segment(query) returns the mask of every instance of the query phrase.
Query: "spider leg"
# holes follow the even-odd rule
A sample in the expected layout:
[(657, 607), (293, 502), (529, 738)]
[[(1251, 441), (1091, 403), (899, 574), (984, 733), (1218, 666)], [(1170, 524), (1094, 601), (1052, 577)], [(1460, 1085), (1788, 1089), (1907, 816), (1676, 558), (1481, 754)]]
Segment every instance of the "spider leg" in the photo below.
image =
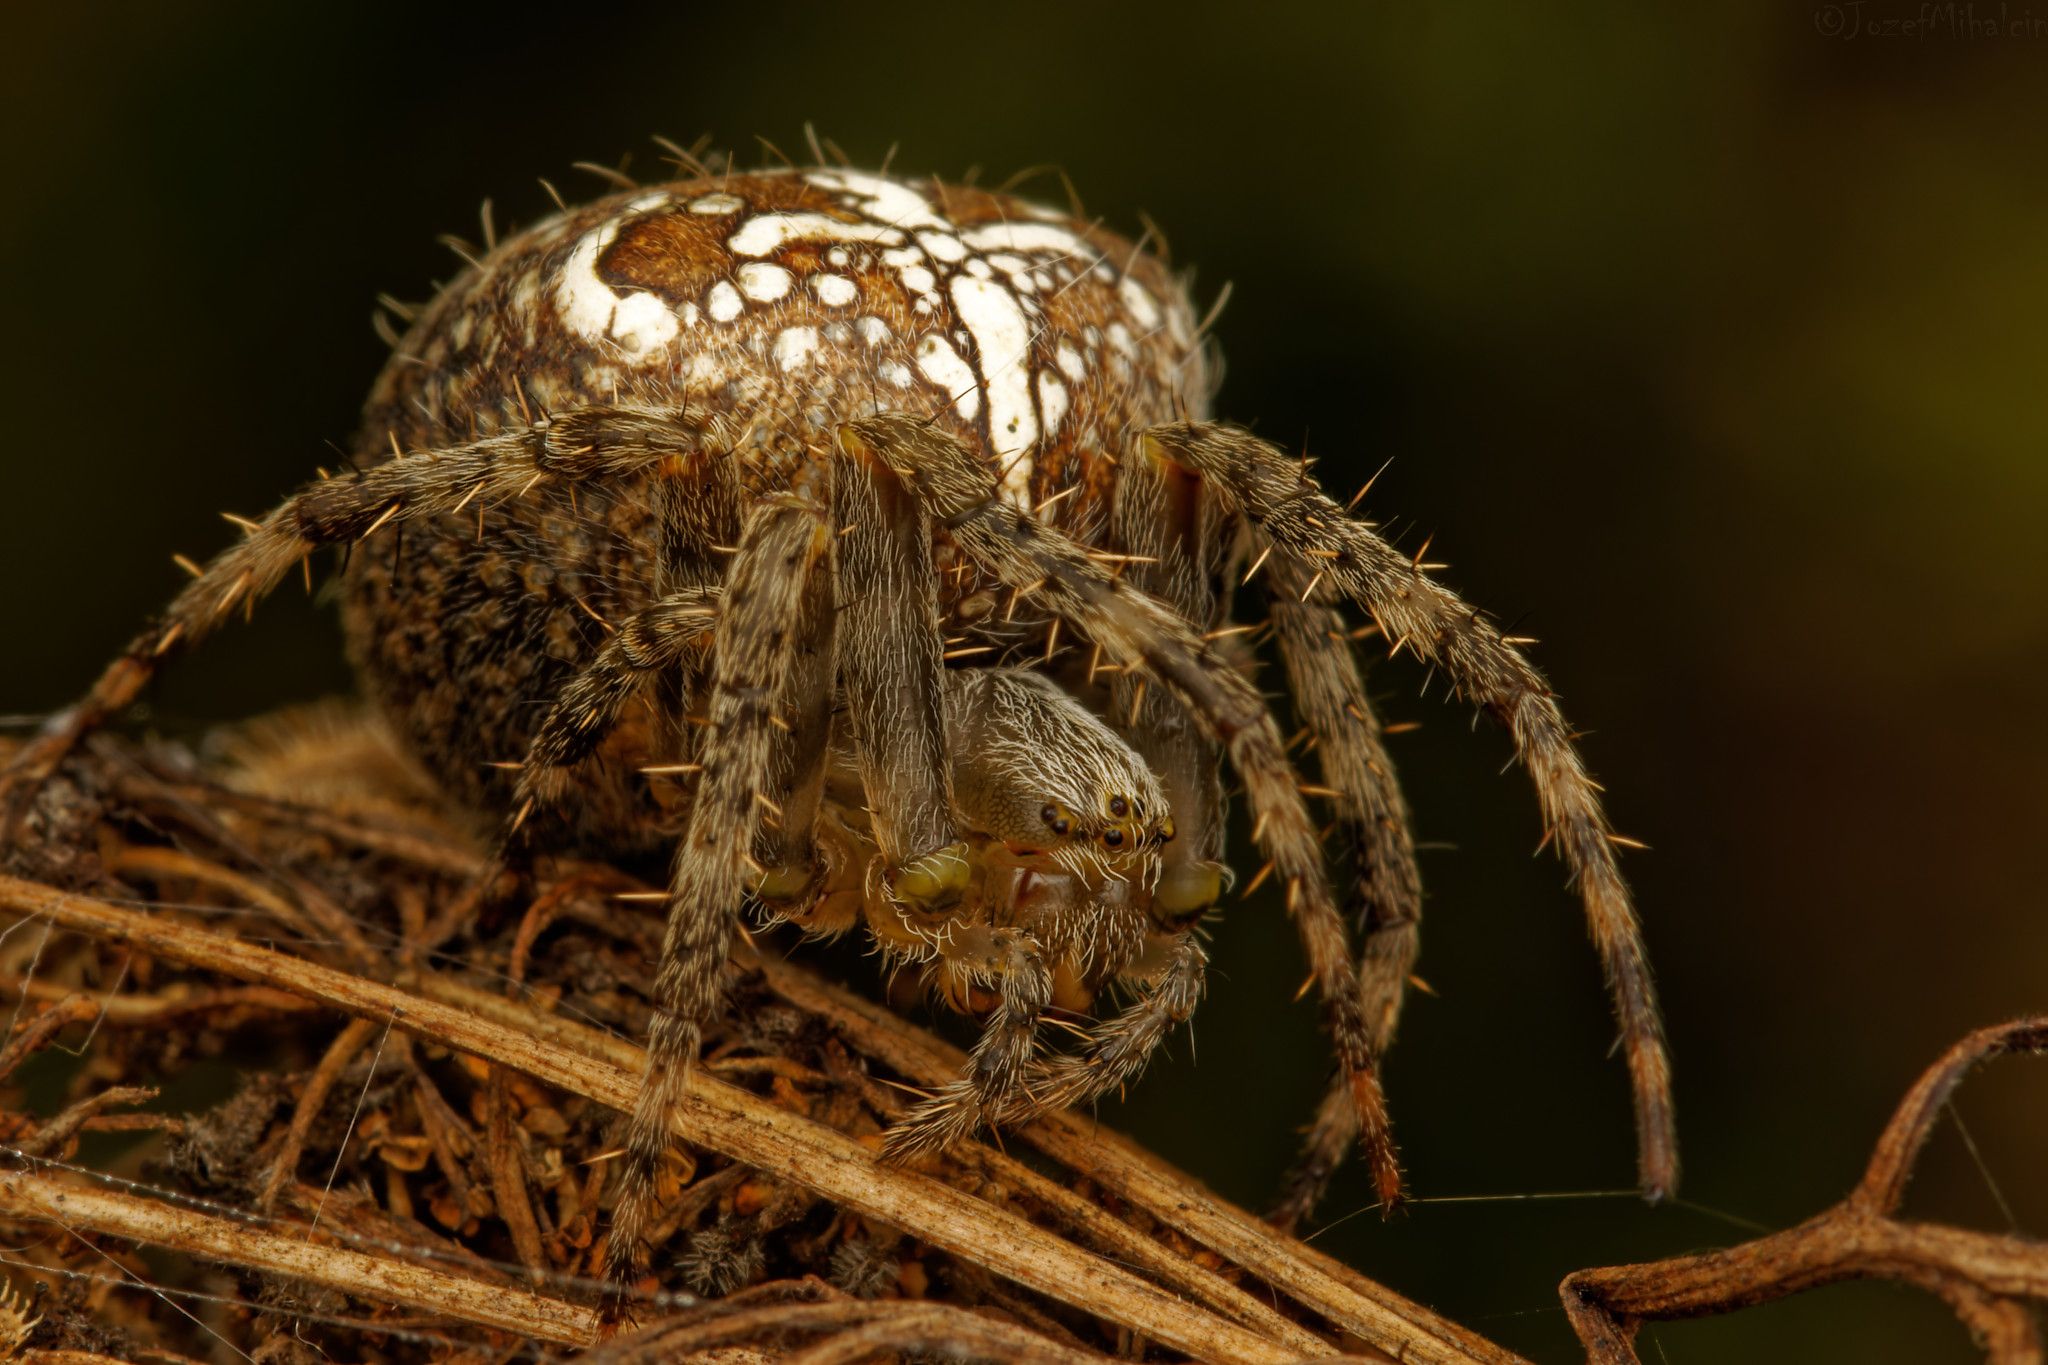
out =
[(988, 945), (967, 950), (955, 944), (943, 956), (947, 971), (964, 971), (996, 988), (999, 1002), (971, 1052), (965, 1073), (919, 1104), (887, 1131), (884, 1158), (899, 1160), (926, 1152), (941, 1150), (971, 1133), (983, 1120), (1007, 1112), (1015, 1097), (1021, 1094), (1035, 1050), (1037, 1026), (1052, 996), (1053, 980), (1043, 947), (1027, 932), (1009, 929), (987, 931)]
[(1634, 1087), (1641, 1186), (1652, 1200), (1675, 1192), (1678, 1174), (1675, 1122), (1661, 1021), (1636, 914), (1617, 865), (1611, 830), (1594, 783), (1543, 675), (1492, 624), (1330, 499), (1296, 461), (1246, 432), (1212, 424), (1180, 424), (1154, 428), (1147, 437), (1159, 455), (1205, 476), (1276, 553), (1369, 611), (1397, 651), (1404, 647), (1444, 670), (1460, 693), (1492, 713), (1508, 731), (1534, 784), (1550, 832), (1579, 892), (1613, 997)]
[(818, 502), (796, 493), (769, 496), (750, 514), (728, 572), (725, 601), (715, 632), (703, 774), (674, 863), (643, 1084), (626, 1128), (621, 1191), (606, 1249), (607, 1273), (617, 1282), (645, 1262), (644, 1234), (657, 1205), (657, 1169), (672, 1144), (669, 1117), (694, 1066), (704, 1026), (718, 1011), (730, 941), (745, 894), (757, 869), (752, 853), (763, 810), (761, 795), (772, 776), (775, 723), (797, 651), (797, 630), (809, 580), (821, 570), (831, 540)]
[(561, 689), (529, 745), (514, 796), (506, 837), (508, 844), (534, 813), (555, 805), (567, 790), (570, 769), (590, 756), (615, 729), (626, 706), (636, 696), (651, 673), (674, 669), (706, 648), (717, 618), (720, 589), (705, 587), (678, 591), (633, 614), (616, 628), (586, 665)]
[[(1383, 1056), (1391, 1044), (1417, 950), (1422, 893), (1409, 812), (1382, 740), (1380, 723), (1366, 695), (1355, 652), (1342, 615), (1322, 602), (1297, 564), (1272, 564), (1270, 613), (1296, 713), (1315, 740), (1325, 794), (1337, 820), (1338, 844), (1351, 850), (1351, 883), (1344, 898), (1351, 920), (1360, 926), (1359, 976), (1364, 1012), (1376, 1055)], [(1332, 1084), (1310, 1126), (1301, 1151), (1287, 1177), (1273, 1219), (1282, 1226), (1295, 1227), (1313, 1211), (1356, 1137), (1353, 1111), (1340, 1081)]]
[(76, 744), (132, 702), (173, 654), (196, 644), (238, 606), (262, 597), (317, 547), (355, 542), (389, 526), (461, 509), (476, 500), (515, 500), (543, 482), (575, 483), (628, 475), (697, 451), (705, 428), (698, 414), (686, 409), (591, 407), (559, 414), (530, 426), (446, 449), (412, 453), (357, 473), (310, 483), (248, 529), (244, 539), (214, 557), (105, 671), (78, 704), (53, 718), (43, 734), (17, 752), (0, 778), (0, 835), (10, 828), (23, 806)]
[(1398, 1202), (1400, 1176), (1343, 921), (1330, 892), (1316, 834), (1273, 719), (1252, 685), (1216, 657), (1192, 628), (1161, 602), (1112, 578), (1073, 539), (1028, 517), (1002, 500), (992, 475), (969, 451), (912, 415), (887, 414), (841, 426), (839, 440), (849, 454), (873, 454), (902, 471), (957, 544), (983, 571), (1017, 591), (1042, 593), (1050, 607), (1102, 646), (1114, 663), (1144, 667), (1170, 687), (1223, 745), (1246, 788), (1255, 819), (1254, 835), (1281, 879), (1323, 1003), (1325, 1021), (1359, 1112), (1361, 1134), (1384, 1203)]
[[(1213, 905), (1223, 890), (1223, 802), (1216, 744), (1200, 732), (1187, 708), (1167, 689), (1145, 687), (1143, 678), (1119, 671), (1111, 684), (1111, 719), (1160, 780), (1172, 810), (1177, 837), (1162, 850), (1163, 870), (1152, 901), (1156, 913), (1169, 924), (1191, 920)], [(1121, 463), (1113, 493), (1110, 526), (1114, 545), (1128, 556), (1122, 578), (1132, 586), (1169, 604), (1182, 620), (1202, 628), (1217, 620), (1218, 527), (1213, 500), (1203, 498), (1201, 480), (1158, 461), (1138, 458)]]
[[(505, 842), (534, 827), (532, 817), (557, 803), (568, 788), (570, 768), (589, 757), (610, 733), (649, 675), (701, 663), (709, 648), (724, 589), (713, 585), (681, 589), (628, 618), (560, 693), (531, 742), (514, 797)], [(797, 651), (787, 686), (790, 719), (777, 727), (774, 776), (765, 795), (770, 813), (758, 841), (757, 855), (767, 872), (754, 891), (768, 900), (797, 900), (812, 887), (816, 870), (810, 840), (824, 792), (832, 702), (833, 628), (830, 577), (819, 573), (808, 581), (797, 631)]]
[(846, 647), (840, 652), (840, 670), (860, 774), (884, 867), (883, 886), (888, 898), (919, 915), (943, 909), (961, 896), (972, 872), (955, 823), (952, 778), (944, 726), (942, 638), (929, 516), (900, 477), (883, 462), (844, 448), (831, 467), (839, 606)]
[(764, 870), (751, 889), (770, 906), (783, 906), (815, 895), (823, 869), (815, 834), (829, 776), (836, 662), (835, 578), (823, 564), (807, 578), (796, 622), (796, 647), (784, 688), (784, 717), (773, 735), (769, 806), (756, 841), (756, 855)]
[(1134, 1081), (1171, 1028), (1192, 1017), (1205, 988), (1207, 957), (1191, 928), (1175, 934), (1155, 936), (1150, 952), (1123, 975), (1148, 981), (1142, 996), (1126, 1010), (1088, 1030), (1083, 1048), (1047, 1062), (1029, 1088), (1029, 1111), (1014, 1107), (1003, 1114), (1004, 1122), (1018, 1122), (1044, 1109), (1080, 1105)]

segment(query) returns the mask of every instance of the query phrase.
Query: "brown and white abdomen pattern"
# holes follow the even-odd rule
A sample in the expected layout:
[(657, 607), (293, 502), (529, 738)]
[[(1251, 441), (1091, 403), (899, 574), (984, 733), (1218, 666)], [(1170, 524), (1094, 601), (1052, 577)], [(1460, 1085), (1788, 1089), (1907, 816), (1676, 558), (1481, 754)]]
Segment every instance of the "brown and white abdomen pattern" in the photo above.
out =
[[(590, 403), (692, 404), (716, 416), (744, 497), (786, 485), (799, 463), (826, 450), (837, 423), (881, 410), (926, 413), (987, 460), (1009, 498), (1041, 512), (1086, 541), (1102, 526), (1117, 456), (1132, 429), (1207, 412), (1212, 373), (1184, 289), (1159, 260), (1116, 235), (1002, 194), (833, 169), (706, 178), (647, 188), (559, 214), (503, 242), (442, 292), (414, 324), (372, 392), (356, 454), (362, 464), (452, 445)], [(387, 552), (357, 554), (347, 574), (347, 628), (363, 683), (453, 795), (480, 809), (502, 806), (512, 778), (477, 759), (517, 760), (555, 691), (602, 643), (605, 628), (656, 599), (659, 550), (651, 489), (623, 487), (564, 495), (560, 490), (411, 525)], [(591, 843), (657, 843), (673, 810), (633, 769), (668, 757), (674, 738), (637, 723), (622, 729), (566, 814)], [(739, 507), (713, 504), (671, 580), (718, 582), (725, 563), (710, 547), (735, 543)], [(972, 576), (944, 575), (948, 600), (975, 592)]]
[(934, 413), (993, 461), (1010, 495), (1029, 504), (1076, 481), (1093, 484), (1088, 467), (1099, 453), (1115, 454), (1128, 428), (1206, 412), (1212, 375), (1184, 288), (1157, 259), (1115, 235), (1006, 195), (838, 169), (693, 180), (615, 197), (553, 218), (509, 241), (445, 295), (405, 345), (412, 357), (390, 371), (373, 398), (365, 444), (391, 425), (408, 444), (432, 444), (435, 434), (521, 420), (520, 385), (529, 404), (554, 410), (590, 401), (695, 402), (721, 414), (771, 457), (759, 478), (772, 483), (778, 448), (817, 443), (819, 429), (877, 409)]

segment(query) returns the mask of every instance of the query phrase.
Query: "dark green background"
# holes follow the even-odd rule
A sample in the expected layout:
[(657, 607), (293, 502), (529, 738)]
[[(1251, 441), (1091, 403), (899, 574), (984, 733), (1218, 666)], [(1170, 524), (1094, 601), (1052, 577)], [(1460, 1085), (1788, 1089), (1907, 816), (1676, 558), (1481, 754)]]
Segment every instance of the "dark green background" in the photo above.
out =
[[(861, 159), (994, 180), (1041, 161), (1064, 165), (1092, 210), (1130, 231), (1149, 212), (1209, 293), (1230, 279), (1224, 411), (1289, 444), (1307, 439), (1340, 490), (1393, 456), (1371, 505), (1411, 545), (1431, 531), (1454, 585), (1535, 636), (1625, 829), (1655, 849), (1629, 858), (1672, 1023), (1691, 1201), (1780, 1226), (1838, 1197), (1909, 1078), (1966, 1028), (2043, 1005), (2047, 665), (2048, 35), (1872, 34), (1884, 5), (1828, 10), (1797, 1), (1627, 14), (1606, 6), (1325, 7), (1097, 4), (563, 7), (553, 14), (367, 5), (38, 6), (11, 15), (4, 87), (4, 435), (0, 711), (60, 704), (180, 581), (168, 558), (225, 544), (219, 508), (256, 513), (333, 454), (383, 353), (367, 322), (378, 290), (417, 299), (457, 267), (435, 234), (474, 235), (478, 201), (494, 197), (501, 225), (543, 211), (536, 175), (594, 195), (572, 160), (656, 162), (646, 134), (801, 147), (807, 118)], [(1428, 724), (1396, 744), (1420, 819), (1431, 895), (1422, 969), (1442, 997), (1414, 1002), (1389, 1081), (1416, 1193), (1427, 1196), (1617, 1189), (1633, 1179), (1625, 1085), (1594, 960), (1519, 776), (1498, 774), (1507, 745), (1393, 665), (1374, 674), (1392, 718)], [(1279, 905), (1266, 896), (1228, 912), (1196, 1050), (1181, 1040), (1117, 1116), (1234, 1196), (1263, 1198), (1325, 1071)], [(1549, 1360), (1573, 1358), (1552, 1286), (1569, 1269), (1739, 1237), (1704, 1209), (1606, 1201), (1421, 1205), (1393, 1225), (1355, 1217), (1321, 1244), (1482, 1330)], [(1836, 1289), (1725, 1321), (1650, 1329), (1652, 1360), (1968, 1360), (1973, 1353), (1939, 1308), (1900, 1288)], [(286, 593), (158, 689), (159, 722), (183, 727), (345, 687), (333, 620)], [(1967, 1087), (1959, 1106), (2022, 1227), (2048, 1230), (2048, 1072), (2012, 1062)], [(1916, 1211), (1998, 1228), (2004, 1219), (1950, 1126), (1912, 1193)], [(1329, 1213), (1367, 1199), (1350, 1171)]]

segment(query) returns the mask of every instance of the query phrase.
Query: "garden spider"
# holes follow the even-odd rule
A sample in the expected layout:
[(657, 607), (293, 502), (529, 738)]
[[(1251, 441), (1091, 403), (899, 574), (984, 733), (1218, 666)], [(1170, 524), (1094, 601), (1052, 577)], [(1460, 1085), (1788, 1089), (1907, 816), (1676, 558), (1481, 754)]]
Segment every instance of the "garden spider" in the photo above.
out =
[[(484, 253), (417, 316), (370, 395), (354, 469), (307, 485), (214, 559), (7, 776), (16, 811), (77, 738), (129, 704), (158, 667), (328, 545), (345, 545), (346, 628), (365, 687), (453, 799), (501, 815), (512, 846), (675, 852), (647, 1075), (630, 1128), (610, 1251), (615, 1272), (639, 1260), (671, 1109), (713, 1015), (743, 901), (817, 929), (842, 928), (849, 893), (869, 920), (909, 925), (927, 960), (962, 969), (951, 995), (993, 990), (992, 1023), (967, 1075), (914, 1112), (889, 1145), (899, 1155), (1116, 1087), (1195, 1002), (1204, 960), (1192, 928), (1224, 888), (1222, 754), (1249, 802), (1253, 839), (1298, 928), (1340, 1068), (1287, 1192), (1283, 1218), (1305, 1213), (1356, 1136), (1387, 1206), (1402, 1184), (1377, 1077), (1415, 955), (1420, 894), (1407, 818), (1339, 609), (1346, 602), (1507, 727), (1580, 896), (1613, 993), (1634, 1089), (1642, 1187), (1653, 1197), (1675, 1188), (1676, 1152), (1666, 1059), (1650, 973), (1597, 792), (1545, 682), (1510, 639), (1322, 492), (1303, 461), (1206, 416), (1216, 369), (1183, 287), (1144, 246), (1001, 193), (834, 168), (715, 174), (693, 165), (690, 177), (564, 210)], [(1322, 781), (1304, 785), (1268, 706), (1227, 653), (1229, 590), (1258, 583)], [(1037, 790), (1023, 747), (976, 779), (972, 763), (1010, 703), (1048, 752), (1105, 747), (1109, 789)], [(1034, 1025), (1057, 992), (1081, 1000), (1118, 975), (1142, 980), (1139, 998), (1062, 1056), (1038, 1057)], [(1334, 894), (1309, 798), (1325, 802), (1355, 871)], [(851, 758), (854, 793), (827, 800), (834, 740)], [(965, 673), (1028, 666), (953, 707)], [(831, 850), (873, 847), (852, 891)], [(1050, 868), (1043, 860), (1077, 838), (1094, 841), (1088, 860)], [(861, 830), (825, 838), (854, 806)]]

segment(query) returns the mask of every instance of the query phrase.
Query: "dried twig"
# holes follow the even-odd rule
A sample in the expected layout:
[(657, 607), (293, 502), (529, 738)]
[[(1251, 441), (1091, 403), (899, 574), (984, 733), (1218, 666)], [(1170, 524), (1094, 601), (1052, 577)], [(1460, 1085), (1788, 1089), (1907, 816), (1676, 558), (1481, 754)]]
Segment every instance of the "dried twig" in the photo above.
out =
[(60, 987), (56, 1002), (49, 1008), (34, 1016), (0, 1052), (0, 1081), (10, 1076), (22, 1062), (50, 1043), (56, 1034), (72, 1023), (92, 1021), (99, 1015), (99, 1005), (84, 995)]
[(1891, 1279), (1915, 1285), (1946, 1301), (1996, 1365), (2041, 1365), (2048, 1353), (2026, 1300), (2048, 1299), (2048, 1244), (2016, 1236), (1991, 1234), (1900, 1219), (1896, 1214), (1919, 1154), (1952, 1091), (1978, 1062), (2003, 1053), (2048, 1051), (2048, 1018), (2031, 1018), (1976, 1031), (1951, 1048), (1911, 1089), (1882, 1134), (1861, 1182), (1835, 1207), (1799, 1225), (1733, 1248), (1655, 1262), (1581, 1271), (1565, 1279), (1561, 1288), (1565, 1308), (1594, 1365), (1636, 1365), (1633, 1337), (1643, 1321), (1722, 1314), (1823, 1285), (1851, 1279)]
[(339, 1034), (309, 1078), (300, 1094), (282, 1147), (272, 1162), (271, 1169), (257, 1198), (257, 1209), (267, 1212), (274, 1204), (279, 1191), (287, 1181), (295, 1177), (297, 1164), (311, 1130), (335, 1083), (375, 1034), (377, 1026), (374, 1021), (358, 1018), (350, 1021)]
[[(959, 1257), (1191, 1355), (1217, 1361), (1280, 1362), (1300, 1359), (1301, 1353), (1179, 1298), (1048, 1233), (1011, 1212), (920, 1175), (884, 1166), (866, 1146), (716, 1079), (699, 1067), (671, 1121), (678, 1136), (825, 1195), (845, 1207), (907, 1230)], [(13, 878), (0, 878), (0, 905), (61, 927), (117, 941), (141, 952), (283, 989), (505, 1066), (623, 1112), (634, 1102), (642, 1066), (639, 1048), (585, 1029), (590, 1047), (603, 1049), (604, 1058), (563, 1047), (533, 1026), (546, 1017), (529, 1015), (530, 1032), (510, 1028), (487, 1016), (208, 931)], [(576, 1027), (555, 1019), (555, 1030)], [(317, 1279), (308, 1268), (290, 1271)]]
[(794, 1337), (821, 1337), (810, 1348), (785, 1359), (810, 1365), (837, 1365), (893, 1352), (938, 1351), (957, 1358), (1029, 1362), (1035, 1365), (1104, 1365), (1111, 1357), (1052, 1343), (1039, 1335), (983, 1315), (947, 1305), (918, 1302), (864, 1301), (835, 1296), (819, 1303), (787, 1303), (708, 1315), (693, 1314), (610, 1344), (593, 1359), (604, 1365), (653, 1365), (714, 1351), (737, 1342)]
[[(649, 919), (619, 910), (612, 894), (641, 884), (608, 866), (550, 859), (531, 887), (495, 876), (461, 831), (395, 804), (336, 790), (334, 811), (219, 788), (174, 756), (98, 752), (76, 774), (69, 838), (166, 910), (135, 908), (0, 878), (0, 901), (42, 922), (16, 938), (2, 989), (55, 1005), (62, 1021), (167, 1021), (169, 1028), (103, 1032), (91, 1075), (148, 1078), (193, 1051), (226, 1050), (251, 1022), (280, 1025), (239, 1098), (191, 1119), (186, 1136), (142, 1155), (166, 1189), (135, 1185), (144, 1212), (188, 1204), (232, 1228), (211, 1259), (247, 1269), (180, 1272), (176, 1291), (250, 1296), (252, 1342), (286, 1347), (316, 1312), (332, 1348), (362, 1330), (424, 1331), (409, 1350), (462, 1341), (489, 1356), (510, 1312), (594, 1302), (612, 1143), (607, 1116), (630, 1102), (642, 1071)], [(886, 1076), (932, 1085), (959, 1074), (962, 1056), (889, 1011), (785, 963), (741, 951), (732, 1007), (673, 1123), (694, 1148), (664, 1206), (662, 1270), (636, 1291), (687, 1286), (707, 1299), (657, 1326), (670, 1347), (802, 1351), (826, 1361), (947, 1346), (994, 1356), (1076, 1360), (1095, 1350), (1227, 1360), (1325, 1359), (1341, 1350), (1438, 1365), (1510, 1364), (1516, 1358), (1278, 1232), (1080, 1114), (1046, 1117), (1019, 1133), (1052, 1164), (967, 1142), (908, 1171), (875, 1160), (876, 1134), (902, 1107)], [(318, 1208), (317, 1244), (423, 1266), (471, 1288), (432, 1299), (367, 1290), (358, 1270), (274, 1262), (244, 1228), (300, 1237)], [(389, 1030), (406, 1080), (363, 1092), (342, 1147), (316, 1117), (377, 1031)], [(117, 1311), (153, 1338), (196, 1340), (160, 1298)], [(325, 1188), (287, 1182), (271, 1204), (280, 1155), (319, 1147)], [(79, 1322), (99, 1317), (114, 1281), (87, 1272), (69, 1310)], [(29, 1253), (60, 1273), (99, 1252), (75, 1237)], [(91, 858), (49, 863), (70, 885), (93, 885)], [(16, 1035), (24, 1052), (58, 1035), (38, 1018)], [(75, 1191), (72, 1177), (32, 1166), (22, 1178)], [(179, 907), (232, 915), (237, 937)], [(326, 1008), (356, 1016), (338, 1047)], [(287, 932), (288, 953), (265, 948), (267, 923)], [(655, 1294), (645, 1302), (667, 1314), (690, 1295)], [(43, 951), (53, 927), (85, 933)], [(114, 991), (83, 993), (121, 964)], [(349, 1316), (348, 1298), (368, 1299), (369, 1318)]]
[[(1024, 1128), (1023, 1136), (1042, 1151), (1244, 1269), (1399, 1361), (1447, 1365), (1476, 1361), (1505, 1365), (1520, 1358), (1298, 1241), (1280, 1235), (1253, 1215), (1219, 1198), (1139, 1146), (1078, 1115), (1063, 1112), (1045, 1116)], [(776, 993), (835, 1024), (859, 1042), (861, 1048), (908, 1075), (933, 1085), (961, 1073), (965, 1055), (927, 1034), (906, 1028), (882, 1007), (786, 964), (760, 956), (755, 960)]]
[(71, 1183), (35, 1169), (0, 1171), (0, 1213), (82, 1232), (110, 1234), (235, 1265), (259, 1268), (338, 1288), (372, 1301), (388, 1301), (424, 1309), (525, 1337), (565, 1344), (589, 1344), (597, 1339), (596, 1311), (538, 1295), (309, 1239), (285, 1237), (240, 1223), (153, 1201)]

